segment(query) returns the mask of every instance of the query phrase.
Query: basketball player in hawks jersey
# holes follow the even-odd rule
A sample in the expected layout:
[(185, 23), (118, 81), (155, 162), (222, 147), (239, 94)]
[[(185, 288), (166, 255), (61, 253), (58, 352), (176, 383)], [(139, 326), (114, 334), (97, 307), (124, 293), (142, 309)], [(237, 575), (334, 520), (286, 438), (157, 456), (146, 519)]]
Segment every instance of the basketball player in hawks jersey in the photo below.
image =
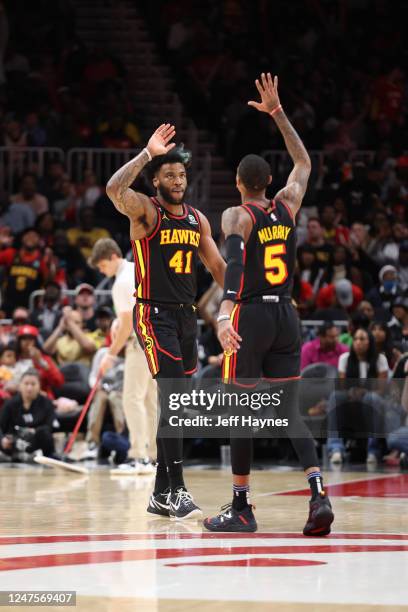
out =
[[(244, 157), (237, 168), (237, 187), (241, 194), (242, 205), (226, 210), (222, 218), (222, 227), (226, 237), (227, 266), (223, 298), (218, 319), (218, 336), (224, 350), (223, 377), (225, 383), (239, 385), (244, 379), (284, 381), (286, 402), (276, 409), (278, 416), (289, 418), (288, 434), (307, 476), (311, 490), (309, 516), (303, 531), (304, 535), (327, 536), (334, 517), (330, 502), (324, 490), (314, 442), (299, 414), (296, 403), (296, 381), (300, 376), (300, 345), (299, 320), (291, 299), (292, 286), (296, 255), (296, 237), (295, 218), (306, 190), (311, 167), (310, 159), (299, 137), (283, 111), (278, 95), (278, 79), (262, 74), (256, 85), (261, 97), (261, 102), (248, 102), (256, 110), (270, 114), (281, 132), (294, 165), (285, 187), (270, 201), (265, 196), (265, 190), (271, 182), (270, 167), (263, 158), (253, 155)], [(251, 438), (238, 438), (231, 436), (231, 458), (233, 477), (233, 502), (220, 515), (204, 520), (205, 527), (212, 531), (256, 531), (257, 525), (249, 500), (249, 479), (252, 444)]]
[[(188, 180), (186, 171), (191, 155), (171, 142), (175, 135), (175, 127), (164, 123), (154, 133), (141, 153), (116, 172), (107, 183), (107, 193), (117, 209), (130, 219), (130, 234), (135, 262), (136, 285), (135, 328), (139, 341), (144, 351), (152, 375), (158, 381), (161, 412), (159, 427), (168, 425), (165, 415), (168, 411), (165, 399), (172, 381), (188, 378), (197, 368), (197, 322), (194, 302), (197, 290), (197, 269), (198, 257), (202, 260), (216, 281), (222, 286), (226, 266), (212, 238), (208, 219), (200, 212), (183, 202)], [(184, 485), (182, 462), (183, 458), (182, 433), (178, 430), (172, 438), (157, 437), (157, 454), (158, 462), (154, 490), (147, 509), (150, 513), (177, 519), (198, 518), (203, 515)], [(131, 189), (132, 184), (146, 164), (158, 196), (150, 198)]]

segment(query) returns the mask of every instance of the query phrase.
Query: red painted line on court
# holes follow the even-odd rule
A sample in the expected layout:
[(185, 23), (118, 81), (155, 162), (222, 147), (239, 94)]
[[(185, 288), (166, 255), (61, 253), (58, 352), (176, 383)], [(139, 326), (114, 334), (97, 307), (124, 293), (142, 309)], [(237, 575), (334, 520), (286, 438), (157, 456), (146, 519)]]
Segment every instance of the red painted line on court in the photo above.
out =
[(252, 558), (250, 559), (219, 561), (210, 562), (176, 563), (164, 564), (169, 567), (194, 566), (203, 566), (246, 567), (293, 567), (306, 566), (327, 565), (327, 562), (291, 559), (257, 558)]
[[(347, 482), (337, 484), (329, 485), (325, 488), (331, 497), (339, 496), (346, 497), (352, 496), (369, 497), (387, 497), (391, 496), (395, 498), (408, 498), (408, 474), (397, 474), (377, 478)], [(270, 494), (282, 496), (280, 495), (306, 496), (310, 496), (310, 488), (305, 488)]]
[(250, 555), (305, 554), (360, 553), (365, 552), (408, 552), (408, 545), (350, 545), (322, 544), (324, 545), (288, 546), (247, 546), (207, 548), (200, 547), (192, 548), (185, 548), (126, 550), (100, 551), (73, 553), (66, 553), (4, 558), (0, 560), (0, 571), (8, 571), (39, 568), (106, 563), (133, 561), (159, 560), (172, 558), (206, 556)]
[[(156, 534), (143, 533), (127, 534), (95, 534), (59, 535), (51, 536), (47, 535), (29, 536), (0, 536), (0, 545), (46, 544), (50, 543), (79, 542), (130, 541), (161, 540), (173, 539), (176, 537), (181, 540), (211, 539), (288, 539), (311, 539), (298, 532), (285, 532), (281, 533), (277, 532), (235, 533), (215, 533), (203, 532), (194, 534), (186, 533)], [(389, 540), (408, 540), (408, 534), (356, 533), (333, 533), (325, 537), (325, 540), (330, 539), (363, 539), (374, 540), (378, 539)]]

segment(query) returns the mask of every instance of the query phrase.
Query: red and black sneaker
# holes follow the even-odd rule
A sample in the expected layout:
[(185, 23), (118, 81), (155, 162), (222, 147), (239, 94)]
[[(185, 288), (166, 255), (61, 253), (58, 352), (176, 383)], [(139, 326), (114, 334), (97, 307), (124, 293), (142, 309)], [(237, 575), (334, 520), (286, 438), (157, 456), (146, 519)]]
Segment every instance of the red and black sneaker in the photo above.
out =
[(323, 490), (320, 494), (309, 502), (309, 516), (302, 533), (306, 536), (324, 536), (329, 534), (331, 530), (330, 527), (334, 519), (334, 514), (332, 510), (331, 504), (329, 499)]
[(255, 517), (252, 510), (253, 506), (248, 504), (243, 510), (238, 511), (233, 508), (231, 504), (227, 504), (221, 508), (221, 513), (214, 517), (204, 519), (203, 523), (205, 528), (211, 531), (218, 532), (253, 532), (257, 531), (257, 525)]

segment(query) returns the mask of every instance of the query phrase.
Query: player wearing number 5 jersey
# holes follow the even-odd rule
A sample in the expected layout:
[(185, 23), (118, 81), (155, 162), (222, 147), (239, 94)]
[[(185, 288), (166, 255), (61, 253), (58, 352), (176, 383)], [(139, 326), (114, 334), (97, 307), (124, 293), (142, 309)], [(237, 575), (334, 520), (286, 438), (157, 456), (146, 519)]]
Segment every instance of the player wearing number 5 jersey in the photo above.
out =
[[(191, 155), (171, 142), (176, 133), (173, 125), (163, 124), (154, 133), (143, 151), (114, 174), (107, 184), (107, 193), (119, 211), (129, 217), (130, 233), (135, 262), (136, 287), (135, 328), (140, 344), (144, 350), (151, 373), (158, 383), (161, 412), (159, 428), (167, 425), (166, 415), (168, 410), (165, 399), (171, 391), (172, 382), (187, 378), (195, 371), (197, 363), (197, 326), (195, 302), (197, 287), (197, 263), (200, 258), (218, 283), (223, 286), (225, 264), (212, 238), (208, 221), (202, 213), (183, 202), (187, 184), (187, 169)], [(181, 432), (176, 430), (174, 438), (157, 437), (157, 469), (154, 491), (149, 501), (148, 512), (177, 519), (196, 518), (202, 514), (185, 488), (182, 465), (183, 456)], [(146, 164), (157, 194), (155, 198), (150, 198), (129, 188)]]
[[(278, 417), (288, 419), (287, 432), (308, 478), (312, 494), (308, 519), (303, 531), (304, 535), (327, 535), (334, 517), (331, 505), (325, 493), (313, 439), (298, 413), (296, 402), (296, 381), (300, 374), (300, 345), (299, 320), (291, 299), (296, 253), (296, 235), (295, 218), (306, 190), (311, 166), (309, 157), (299, 137), (284, 113), (278, 97), (277, 76), (273, 81), (270, 74), (263, 74), (256, 84), (262, 102), (249, 102), (256, 110), (270, 114), (282, 134), (294, 165), (285, 187), (272, 200), (266, 199), (265, 192), (272, 179), (269, 166), (264, 159), (255, 155), (248, 155), (240, 162), (237, 172), (237, 187), (241, 195), (242, 205), (224, 211), (222, 225), (226, 238), (227, 268), (225, 278), (223, 299), (218, 320), (218, 336), (224, 350), (223, 377), (225, 383), (247, 387), (253, 385), (262, 377), (268, 380), (277, 381), (285, 388), (284, 398), (276, 409)], [(249, 500), (249, 478), (252, 449), (252, 439), (231, 436), (231, 460), (233, 476), (233, 502), (220, 514), (203, 522), (210, 531), (256, 531), (257, 525)]]

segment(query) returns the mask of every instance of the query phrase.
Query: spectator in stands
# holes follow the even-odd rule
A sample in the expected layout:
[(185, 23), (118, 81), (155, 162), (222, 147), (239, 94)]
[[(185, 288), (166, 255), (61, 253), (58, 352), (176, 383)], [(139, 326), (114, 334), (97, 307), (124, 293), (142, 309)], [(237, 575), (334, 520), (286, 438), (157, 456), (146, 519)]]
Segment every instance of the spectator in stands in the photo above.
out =
[(354, 311), (363, 297), (363, 293), (361, 289), (353, 284), (347, 279), (342, 279), (319, 290), (316, 301), (317, 309), (313, 315), (315, 319), (321, 318), (333, 320), (343, 320), (348, 318), (348, 313)]
[(75, 185), (70, 181), (68, 177), (64, 175), (61, 179), (60, 184), (60, 192), (54, 201), (52, 207), (53, 213), (58, 223), (62, 225), (68, 222), (76, 224), (77, 211), (79, 200), (77, 194)]
[(20, 185), (20, 191), (11, 197), (11, 201), (14, 203), (24, 204), (30, 206), (36, 217), (41, 214), (47, 212), (49, 207), (48, 201), (46, 197), (37, 192), (37, 177), (31, 173), (27, 173), (21, 178)]
[[(349, 379), (355, 381), (360, 381), (366, 379), (387, 379), (389, 374), (389, 366), (385, 355), (377, 352), (374, 338), (368, 330), (359, 328), (355, 331), (350, 352), (345, 352), (339, 359), (338, 369), (340, 379)], [(341, 408), (341, 404), (347, 401), (361, 402), (368, 405), (375, 405), (375, 393), (367, 393), (363, 385), (355, 386), (347, 391), (335, 392), (330, 396), (328, 410), (328, 428), (332, 435), (327, 438), (327, 447), (331, 463), (342, 463), (345, 451), (344, 440), (334, 435), (337, 425), (336, 404), (338, 412)], [(376, 440), (369, 439), (368, 453), (367, 460), (372, 460), (377, 450)]]
[(408, 240), (404, 240), (400, 245), (398, 263), (397, 265), (399, 281), (402, 291), (404, 292), (408, 291)]
[[(111, 340), (110, 335), (111, 325), (113, 321), (114, 317), (112, 310), (106, 306), (99, 306), (95, 311), (95, 330), (89, 334), (89, 338), (93, 340), (97, 349), (101, 348), (101, 347), (110, 345)], [(88, 330), (90, 328), (87, 326)]]
[(5, 246), (4, 241), (10, 237), (12, 240), (11, 232), (16, 236), (28, 228), (33, 226), (35, 222), (35, 215), (30, 206), (22, 203), (14, 203), (10, 202), (6, 193), (1, 191), (0, 196), (0, 226), (2, 229), (2, 237), (1, 242), (3, 246)]
[(378, 211), (374, 216), (373, 227), (374, 237), (369, 246), (368, 253), (371, 258), (380, 266), (388, 263), (397, 264), (399, 252), (399, 247), (393, 235), (393, 230), (389, 216), (382, 211)]
[(54, 407), (50, 399), (41, 393), (40, 376), (36, 369), (29, 369), (23, 374), (19, 387), (19, 393), (7, 401), (0, 412), (0, 439), (1, 451), (13, 460), (26, 462), (31, 460), (33, 452), (40, 449), (45, 456), (54, 457), (53, 427), (56, 423)]
[(95, 226), (95, 220), (94, 209), (91, 207), (87, 207), (80, 210), (79, 217), (79, 227), (75, 227), (68, 230), (67, 233), (68, 239), (71, 244), (78, 247), (86, 261), (90, 257), (93, 246), (99, 238), (106, 238), (110, 237), (109, 232), (103, 228)]
[(56, 230), (54, 239), (53, 251), (57, 267), (62, 277), (61, 284), (73, 289), (85, 281), (90, 279), (93, 275), (87, 264), (85, 259), (80, 251), (77, 247), (70, 245), (65, 230)]
[(80, 202), (81, 208), (89, 206), (93, 207), (98, 198), (102, 195), (103, 191), (99, 185), (95, 174), (91, 169), (86, 169), (84, 172), (83, 182), (78, 187), (78, 194), (80, 198), (81, 204)]
[(28, 307), (29, 302), (29, 297), (32, 292), (41, 288), (45, 282), (54, 278), (57, 272), (55, 263), (52, 252), (48, 249), (42, 250), (40, 244), (40, 238), (37, 232), (33, 229), (29, 228), (23, 234), (21, 238), (21, 246), (18, 250), (15, 248), (7, 248), (0, 252), (0, 265), (7, 267), (7, 274), (3, 288), (3, 307), (8, 315), (10, 314), (13, 308), (17, 305)]
[(326, 242), (333, 244), (340, 244), (347, 245), (349, 241), (349, 236), (350, 232), (348, 228), (340, 224), (339, 223), (339, 218), (333, 205), (329, 204), (325, 204), (322, 209), (320, 216), (321, 225), (323, 229), (323, 237)]
[(99, 127), (99, 133), (101, 137), (102, 146), (106, 148), (123, 149), (133, 148), (141, 145), (142, 141), (141, 135), (135, 123), (126, 119), (123, 115), (117, 115), (110, 120), (102, 123)]
[(55, 219), (54, 215), (49, 212), (45, 212), (38, 216), (35, 224), (35, 228), (38, 233), (40, 237), (41, 245), (43, 248), (46, 247), (52, 248), (54, 242), (54, 238), (56, 226)]
[(392, 317), (388, 324), (391, 332), (393, 342), (402, 343), (403, 352), (408, 351), (408, 298), (397, 297), (392, 306)]
[(396, 359), (393, 349), (393, 344), (391, 331), (389, 327), (386, 323), (382, 322), (374, 322), (370, 327), (370, 331), (374, 338), (376, 346), (377, 353), (380, 354), (380, 353), (384, 354), (391, 369), (394, 367)]
[(73, 310), (69, 307), (64, 307), (63, 311), (63, 315), (57, 327), (44, 344), (44, 349), (55, 357), (59, 365), (75, 362), (82, 363), (87, 365), (91, 364), (92, 357), (97, 348), (93, 340), (90, 336), (90, 332), (84, 329), (84, 324), (81, 313), (77, 310)]
[(339, 331), (332, 321), (328, 321), (322, 325), (319, 329), (317, 338), (306, 343), (302, 346), (301, 355), (301, 371), (310, 364), (323, 363), (333, 366), (337, 368), (340, 355), (348, 351), (348, 347), (338, 341), (339, 337)]
[(66, 171), (63, 162), (57, 159), (53, 159), (47, 164), (45, 173), (41, 180), (41, 191), (47, 198), (51, 206), (51, 210), (53, 210), (53, 203), (61, 197), (61, 182), (66, 176)]
[(96, 304), (95, 291), (94, 287), (87, 283), (83, 283), (78, 285), (75, 292), (75, 309), (79, 311), (84, 325), (88, 331), (95, 331), (96, 327), (95, 304)]
[(62, 316), (61, 289), (60, 285), (54, 281), (48, 281), (45, 285), (44, 290), (45, 290), (41, 305), (33, 311), (30, 318), (33, 325), (39, 328), (41, 336), (45, 341), (48, 338), (57, 326)]
[(386, 265), (381, 268), (378, 276), (380, 284), (378, 287), (373, 287), (367, 295), (367, 300), (369, 300), (375, 308), (382, 308), (389, 311), (391, 308), (397, 297), (401, 295), (402, 291), (398, 282), (398, 272), (394, 265)]
[(0, 403), (11, 397), (11, 393), (7, 389), (7, 384), (15, 377), (16, 355), (15, 344), (11, 343), (10, 344), (1, 346), (0, 351)]
[(309, 283), (312, 287), (313, 295), (317, 295), (316, 294), (321, 285), (322, 277), (324, 273), (324, 268), (319, 265), (314, 248), (309, 245), (302, 245), (297, 252), (298, 261), (300, 277), (301, 281)]
[(23, 374), (29, 369), (34, 368), (38, 373), (40, 379), (41, 391), (45, 393), (52, 398), (54, 397), (53, 389), (61, 386), (64, 382), (64, 378), (51, 357), (41, 350), (39, 342), (39, 330), (35, 327), (31, 325), (24, 325), (17, 331), (16, 352), (17, 362), (15, 367), (14, 378), (6, 388), (11, 392), (15, 392)]
[(351, 178), (343, 182), (338, 192), (339, 197), (344, 201), (351, 222), (358, 221), (365, 221), (367, 213), (372, 207), (373, 197), (380, 194), (379, 186), (375, 183), (368, 179), (366, 166), (363, 162), (359, 161), (353, 165)]
[(352, 347), (353, 338), (355, 331), (359, 328), (365, 329), (369, 329), (370, 325), (370, 320), (362, 312), (357, 309), (354, 313), (352, 313), (348, 320), (347, 331), (341, 334), (339, 339), (341, 343), (348, 347)]
[(357, 307), (357, 312), (358, 312), (365, 316), (369, 321), (369, 322), (373, 322), (375, 318), (375, 310), (372, 304), (367, 300), (362, 300)]
[(318, 218), (313, 217), (308, 220), (307, 229), (308, 232), (306, 241), (303, 245), (313, 248), (315, 253), (317, 262), (320, 267), (324, 267), (328, 264), (330, 256), (334, 248), (324, 239), (324, 230)]
[(360, 287), (362, 286), (362, 273), (359, 268), (355, 266), (350, 253), (346, 247), (342, 245), (335, 245), (331, 254), (323, 275), (322, 278), (322, 285), (335, 283), (336, 281), (347, 278), (349, 280), (354, 284)]

